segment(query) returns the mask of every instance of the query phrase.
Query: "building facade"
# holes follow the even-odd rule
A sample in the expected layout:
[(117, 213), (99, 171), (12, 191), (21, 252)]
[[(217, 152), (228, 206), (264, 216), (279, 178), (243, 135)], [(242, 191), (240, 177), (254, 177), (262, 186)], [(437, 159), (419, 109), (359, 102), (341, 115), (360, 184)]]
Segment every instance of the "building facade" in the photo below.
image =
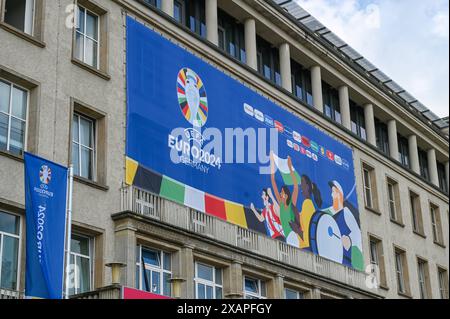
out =
[[(25, 208), (23, 151), (33, 153), (66, 166), (73, 164), (75, 170), (71, 262), (75, 264), (73, 295), (88, 293), (110, 285), (114, 281), (107, 263), (115, 262), (124, 264), (120, 278), (121, 285), (171, 297), (194, 298), (448, 298), (449, 238), (449, 161), (448, 120), (443, 122), (412, 96), (292, 1), (242, 0), (0, 0), (0, 179), (0, 296), (21, 296), (25, 286)], [(127, 17), (132, 18), (263, 96), (352, 148), (360, 215), (364, 264), (374, 266), (377, 285), (373, 285), (373, 274), (353, 269), (194, 210), (127, 184), (126, 168), (127, 88), (126, 41)]]

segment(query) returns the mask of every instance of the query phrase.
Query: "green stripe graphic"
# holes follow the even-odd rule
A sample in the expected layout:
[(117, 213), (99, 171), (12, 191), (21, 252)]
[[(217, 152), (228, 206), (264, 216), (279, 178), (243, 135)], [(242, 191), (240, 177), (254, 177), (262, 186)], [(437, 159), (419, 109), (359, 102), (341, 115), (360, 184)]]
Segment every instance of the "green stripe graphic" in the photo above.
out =
[(185, 190), (185, 189), (184, 185), (177, 182), (165, 176), (163, 176), (161, 187), (160, 195), (168, 199), (176, 202), (180, 204), (184, 204)]

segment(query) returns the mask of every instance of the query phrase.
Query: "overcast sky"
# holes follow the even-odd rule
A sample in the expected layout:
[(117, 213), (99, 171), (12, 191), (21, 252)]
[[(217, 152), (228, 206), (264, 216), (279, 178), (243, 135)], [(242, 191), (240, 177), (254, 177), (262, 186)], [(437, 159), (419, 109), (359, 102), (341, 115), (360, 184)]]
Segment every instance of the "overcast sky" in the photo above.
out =
[(301, 6), (405, 89), (440, 117), (449, 116), (449, 0), (296, 0)]

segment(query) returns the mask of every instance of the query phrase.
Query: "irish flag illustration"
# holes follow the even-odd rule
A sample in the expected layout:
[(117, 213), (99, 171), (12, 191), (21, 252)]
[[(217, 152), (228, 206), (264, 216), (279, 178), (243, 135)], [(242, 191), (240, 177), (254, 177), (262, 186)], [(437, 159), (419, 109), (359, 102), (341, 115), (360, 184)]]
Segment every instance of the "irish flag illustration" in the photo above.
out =
[[(290, 173), (287, 157), (286, 159), (279, 158), (276, 154), (272, 154), (274, 155), (274, 160), (275, 164), (279, 171), (283, 179), (284, 184), (289, 186), (294, 185), (294, 182)], [(293, 167), (294, 174), (297, 182), (297, 184), (299, 184), (301, 179), (299, 174), (295, 169), (295, 167)]]

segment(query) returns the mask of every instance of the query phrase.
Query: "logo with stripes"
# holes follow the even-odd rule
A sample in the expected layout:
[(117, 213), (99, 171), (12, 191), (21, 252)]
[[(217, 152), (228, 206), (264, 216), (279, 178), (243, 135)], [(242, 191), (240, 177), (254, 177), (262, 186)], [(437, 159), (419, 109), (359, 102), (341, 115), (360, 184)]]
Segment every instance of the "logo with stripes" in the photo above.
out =
[(182, 113), (186, 120), (195, 127), (200, 128), (204, 126), (207, 121), (208, 115), (208, 101), (205, 87), (200, 77), (192, 70), (188, 68), (184, 68), (179, 71), (177, 79), (177, 92), (179, 105)]

